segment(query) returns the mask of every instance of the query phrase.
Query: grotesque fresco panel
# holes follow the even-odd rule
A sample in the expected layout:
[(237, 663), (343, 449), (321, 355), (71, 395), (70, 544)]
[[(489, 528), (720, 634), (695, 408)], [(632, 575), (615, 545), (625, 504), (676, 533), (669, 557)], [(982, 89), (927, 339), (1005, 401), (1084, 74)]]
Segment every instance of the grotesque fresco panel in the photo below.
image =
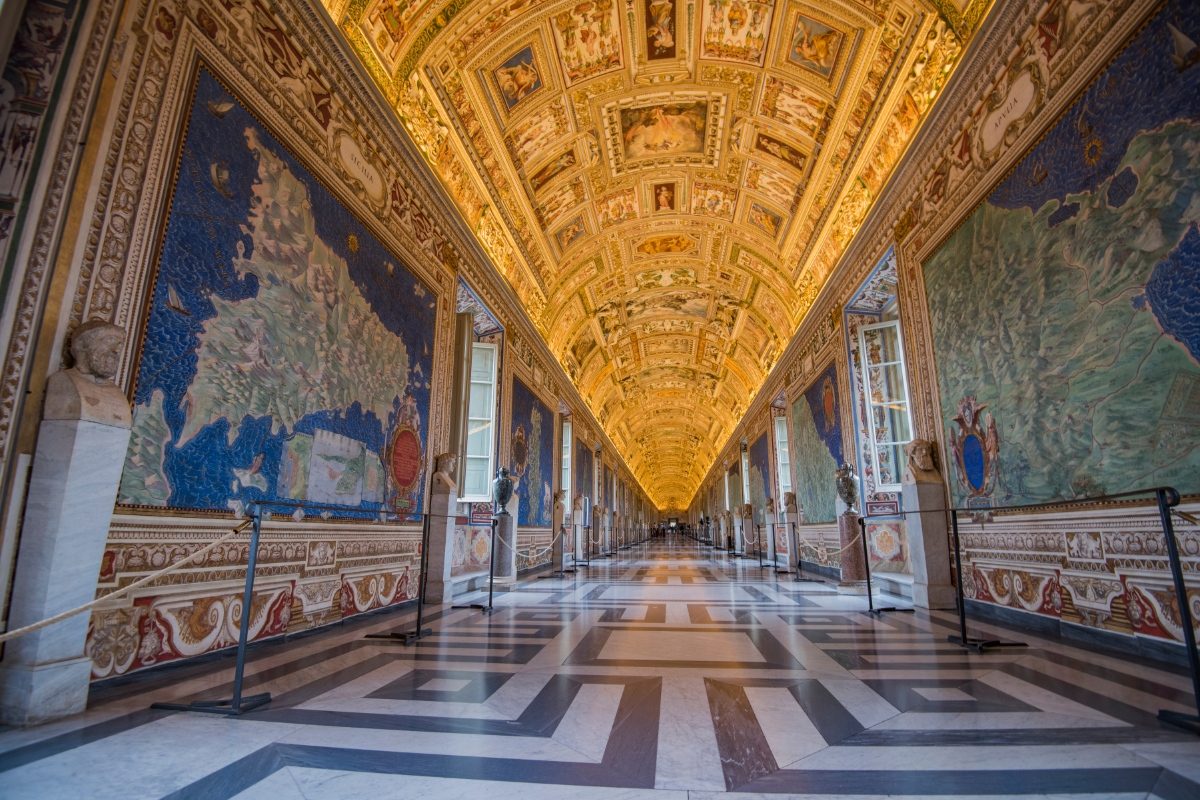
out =
[(1175, 32), (1200, 40), (1200, 17), (1180, 10), (1187, 4), (1169, 3), (1104, 70), (1081, 98), (924, 267), (944, 417), (956, 500), (980, 505), (1025, 503), (1093, 495), (1167, 484), (1187, 493), (1200, 491), (1200, 324), (1200, 148), (1200, 77), (1195, 46), (1184, 46)]
[(753, 504), (755, 511), (755, 520), (759, 523), (765, 523), (764, 511), (767, 499), (773, 497), (769, 446), (767, 434), (765, 433), (750, 443), (748, 452), (749, 456), (749, 479), (750, 497), (749, 501)]
[(617, 68), (621, 66), (621, 39), (617, 0), (592, 0), (587, 2), (570, 5), (552, 18), (555, 38), (569, 82), (574, 83)]
[(836, 64), (838, 55), (844, 38), (842, 33), (821, 22), (800, 14), (797, 18), (793, 29), (787, 58), (790, 63), (812, 71), (825, 78), (830, 77)]
[(822, 128), (827, 107), (825, 102), (804, 88), (769, 77), (764, 90), (762, 105), (762, 113), (777, 120), (790, 128), (804, 133), (813, 138), (818, 138)]
[(761, 65), (767, 45), (775, 1), (737, 0), (730, 2), (712, 1), (704, 3), (704, 23), (702, 45), (702, 57)]
[(643, 8), (646, 36), (646, 56), (649, 61), (675, 58), (677, 53), (676, 34), (676, 13), (677, 3), (672, 0), (643, 0)]
[(608, 226), (617, 224), (637, 218), (639, 211), (636, 190), (628, 189), (605, 196), (597, 205), (601, 225)]
[(619, 117), (624, 158), (627, 161), (670, 154), (699, 154), (704, 152), (706, 132), (708, 121), (708, 103), (703, 101), (679, 103), (655, 103), (647, 106), (621, 109)]
[(730, 508), (736, 512), (744, 502), (741, 476), (740, 463), (736, 462), (729, 468), (727, 477), (728, 483)]
[(577, 158), (573, 149), (568, 149), (533, 173), (530, 179), (530, 184), (536, 193), (549, 184), (553, 179), (577, 165)]
[(746, 221), (753, 225), (761, 230), (773, 239), (778, 238), (783, 226), (783, 220), (782, 216), (756, 202), (751, 202), (747, 214)]
[(420, 511), (436, 315), (434, 294), (393, 255), (205, 70), (199, 71), (138, 364), (133, 429), (118, 497), (119, 503), (160, 507), (234, 509), (256, 499), (282, 499), (368, 510)]
[(732, 189), (722, 186), (698, 182), (693, 185), (691, 195), (692, 201), (691, 208), (693, 213), (728, 219), (732, 218), (736, 200), (736, 191)]
[(540, 72), (536, 64), (532, 46), (527, 46), (514, 54), (494, 70), (494, 77), (501, 99), (510, 111), (523, 100), (542, 88), (543, 84)]
[(769, 135), (759, 133), (755, 141), (755, 150), (772, 156), (778, 159), (800, 171), (804, 169), (807, 157), (802, 151), (797, 150), (786, 143)]
[(836, 372), (836, 365), (830, 364), (805, 390), (791, 406), (791, 462), (793, 474), (792, 484), (806, 523), (833, 522), (836, 518), (836, 491), (833, 472), (843, 463), (842, 434)]
[(538, 113), (515, 125), (511, 132), (509, 140), (515, 159), (519, 162), (526, 164), (534, 162), (557, 140), (569, 132), (565, 109), (558, 103), (543, 109)]
[(516, 493), (519, 497), (518, 525), (524, 527), (548, 527), (552, 525), (553, 499), (552, 491), (554, 464), (553, 458), (554, 416), (548, 407), (518, 378), (514, 377), (512, 385), (512, 403), (510, 447), (511, 457), (510, 472), (516, 484)]
[(585, 224), (581, 215), (577, 215), (555, 232), (555, 238), (561, 251), (565, 251), (573, 243), (585, 235), (586, 231)]
[(402, 45), (404, 41), (413, 30), (413, 23), (419, 15), (429, 4), (429, 0), (375, 0), (369, 4), (361, 23), (362, 31), (377, 53), (387, 66), (394, 67), (403, 52)]

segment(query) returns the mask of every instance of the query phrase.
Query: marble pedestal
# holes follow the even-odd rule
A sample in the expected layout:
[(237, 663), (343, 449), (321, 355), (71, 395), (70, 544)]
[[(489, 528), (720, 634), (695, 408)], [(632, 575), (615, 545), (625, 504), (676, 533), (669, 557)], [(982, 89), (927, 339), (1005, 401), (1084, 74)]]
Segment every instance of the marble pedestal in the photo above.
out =
[(431, 494), (428, 512), (430, 516), (429, 539), (426, 560), (425, 602), (433, 604), (451, 603), (453, 594), (451, 574), (455, 536), (456, 510), (456, 502), (452, 492), (436, 487)]
[[(130, 433), (129, 428), (84, 420), (45, 420), (41, 425), (29, 488), (7, 629), (14, 630), (91, 601), (95, 596), (98, 576)], [(90, 662), (84, 653), (90, 614), (83, 613), (7, 643), (0, 669), (0, 723), (27, 726), (85, 710), (89, 685)]]
[(851, 511), (845, 511), (838, 517), (839, 547), (843, 549), (839, 556), (841, 579), (837, 588), (840, 593), (853, 594), (866, 594), (866, 573), (863, 558), (863, 544), (857, 539), (861, 531), (858, 515)]
[(797, 515), (786, 512), (780, 515), (782, 524), (786, 527), (787, 554), (787, 570), (798, 571), (801, 557), (800, 544), (797, 529), (798, 522)]
[(494, 555), (494, 562), (495, 566), (494, 577), (497, 582), (508, 583), (515, 582), (517, 573), (516, 552), (516, 519), (511, 513), (502, 513), (496, 517), (497, 522), (494, 545), (497, 549)]
[(941, 483), (905, 483), (903, 487), (903, 507), (908, 512), (906, 530), (913, 567), (913, 605), (923, 609), (956, 609), (956, 594), (951, 581), (949, 546), (949, 528), (945, 514), (945, 494)]
[(558, 570), (564, 566), (564, 547), (567, 534), (564, 524), (564, 514), (562, 508), (556, 507), (552, 519), (552, 539), (551, 562), (553, 569)]
[(764, 543), (767, 560), (774, 564), (777, 556), (776, 540), (775, 514), (769, 513), (764, 513), (764, 519), (763, 534), (766, 540)]

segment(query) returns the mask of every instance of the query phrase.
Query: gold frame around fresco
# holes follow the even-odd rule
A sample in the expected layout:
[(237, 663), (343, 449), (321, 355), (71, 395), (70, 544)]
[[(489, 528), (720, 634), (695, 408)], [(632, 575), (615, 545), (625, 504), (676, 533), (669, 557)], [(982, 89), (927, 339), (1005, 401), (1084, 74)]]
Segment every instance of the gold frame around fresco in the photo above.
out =
[(689, 3), (679, 0), (674, 0), (675, 26), (675, 56), (651, 59), (648, 53), (648, 27), (647, 23), (648, 5), (654, 0), (636, 0), (633, 14), (635, 21), (636, 41), (633, 48), (635, 80), (640, 83), (651, 83), (669, 76), (690, 76), (689, 59), (693, 44), (689, 34), (688, 17)]

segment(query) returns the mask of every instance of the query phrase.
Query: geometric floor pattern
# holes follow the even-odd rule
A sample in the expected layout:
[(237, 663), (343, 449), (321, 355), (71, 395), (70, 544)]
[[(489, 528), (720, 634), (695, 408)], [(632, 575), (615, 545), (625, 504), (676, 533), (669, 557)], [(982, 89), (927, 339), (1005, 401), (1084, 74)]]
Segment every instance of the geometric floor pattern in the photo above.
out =
[(236, 719), (149, 709), (151, 701), (217, 698), (227, 695), (233, 666), (228, 656), (154, 671), (94, 688), (88, 713), (38, 728), (0, 731), (0, 798), (259, 798), (265, 799), (412, 798), (695, 800), (702, 798), (1062, 797), (1182, 800), (1200, 799), (1200, 739), (1157, 722), (1158, 709), (1190, 710), (1189, 682), (1184, 671), (980, 624), (971, 631), (1024, 640), (1028, 649), (967, 654), (945, 640), (957, 627), (952, 613), (867, 614), (865, 598), (840, 594), (826, 582), (798, 580), (679, 538), (632, 547), (560, 579), (526, 580), (495, 598), (495, 614), (434, 607), (425, 616), (434, 633), (412, 645), (363, 638), (368, 633), (411, 628), (412, 610), (372, 615), (311, 635), (251, 648), (246, 692), (271, 691), (271, 704)]

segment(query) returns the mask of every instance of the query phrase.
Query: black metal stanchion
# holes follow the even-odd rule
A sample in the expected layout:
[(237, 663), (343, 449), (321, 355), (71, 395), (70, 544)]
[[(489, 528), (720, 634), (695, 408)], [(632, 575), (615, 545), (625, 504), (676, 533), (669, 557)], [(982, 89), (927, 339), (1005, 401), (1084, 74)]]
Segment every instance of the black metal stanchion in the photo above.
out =
[(237, 716), (267, 704), (271, 701), (271, 693), (263, 693), (243, 697), (245, 661), (256, 567), (257, 553), (261, 531), (262, 507), (256, 503), (252, 507), (251, 535), (249, 545), (246, 577), (244, 585), (232, 696), (230, 700), (196, 701), (189, 703), (154, 703), (151, 707), (156, 709), (213, 713), (229, 716)]
[(947, 640), (968, 649), (981, 653), (988, 649), (1004, 647), (1026, 647), (1026, 643), (1018, 642), (1009, 642), (991, 639), (970, 638), (967, 633), (965, 599), (964, 595), (960, 537), (957, 511), (949, 510), (951, 522), (956, 574), (956, 585), (960, 633), (956, 636), (948, 636)]
[(1187, 654), (1194, 698), (1198, 713), (1193, 715), (1165, 709), (1159, 711), (1158, 719), (1200, 735), (1200, 662), (1187, 591), (1171, 516), (1173, 507), (1179, 505), (1180, 497), (1174, 488), (1158, 488), (1155, 493), (1167, 550)]
[[(547, 574), (538, 576), (539, 579), (561, 579), (567, 574), (574, 573), (575, 569), (566, 570), (565, 560), (566, 538), (565, 525), (560, 525), (559, 534), (562, 538), (562, 545), (560, 549), (559, 568)], [(553, 547), (553, 541), (551, 546)]]
[(877, 616), (890, 612), (913, 613), (913, 608), (901, 609), (893, 606), (875, 607), (873, 600), (873, 591), (869, 558), (869, 549), (867, 544), (866, 525), (866, 520), (860, 516), (858, 520), (860, 528), (860, 537), (862, 544), (864, 566), (866, 577), (868, 604), (868, 613)]
[(590, 532), (587, 526), (580, 525), (580, 534), (584, 541), (585, 546), (584, 550), (586, 558), (582, 562), (578, 557), (578, 549), (573, 541), (573, 547), (576, 553), (576, 557), (574, 561), (576, 568), (581, 567), (586, 567), (590, 566)]
[(412, 631), (402, 632), (384, 632), (368, 634), (363, 638), (369, 639), (399, 641), (407, 645), (433, 633), (432, 628), (424, 628), (423, 621), (427, 579), (427, 568), (431, 521), (430, 513), (424, 513), (423, 517), (421, 555), (419, 562), (419, 573), (417, 583), (417, 602), (415, 626)]
[(490, 525), (491, 531), (489, 560), (488, 583), (489, 592), (487, 604), (478, 603), (451, 605), (451, 609), (468, 609), (479, 610), (485, 614), (493, 613), (492, 594), (492, 589), (494, 582), (494, 569), (495, 563), (497, 519), (493, 516)]

